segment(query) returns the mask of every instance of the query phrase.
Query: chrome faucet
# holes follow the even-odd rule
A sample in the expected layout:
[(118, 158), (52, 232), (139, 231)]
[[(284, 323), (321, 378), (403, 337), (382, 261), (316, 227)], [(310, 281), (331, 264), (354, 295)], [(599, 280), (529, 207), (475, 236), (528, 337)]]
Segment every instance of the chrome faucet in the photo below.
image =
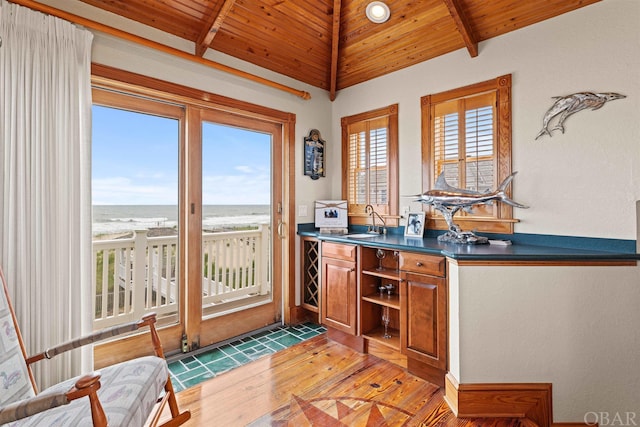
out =
[[(371, 204), (367, 204), (365, 207), (365, 212), (371, 216), (372, 220), (372, 226), (369, 227), (368, 232), (380, 234), (386, 234), (386, 223), (384, 219), (376, 212)], [(382, 227), (376, 225), (376, 215), (382, 223)]]

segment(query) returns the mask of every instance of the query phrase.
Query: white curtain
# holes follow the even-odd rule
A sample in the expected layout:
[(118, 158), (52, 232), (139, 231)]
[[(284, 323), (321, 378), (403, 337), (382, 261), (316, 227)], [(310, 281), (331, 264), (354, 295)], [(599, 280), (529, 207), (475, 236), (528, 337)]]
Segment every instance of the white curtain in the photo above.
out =
[[(35, 353), (89, 331), (91, 326), (90, 277), (91, 226), (90, 163), (91, 112), (90, 57), (93, 34), (66, 21), (0, 0), (0, 136), (2, 144), (0, 148), (0, 264), (4, 271), (28, 353)], [(38, 362), (34, 373), (41, 389), (78, 373), (90, 363), (77, 350), (49, 361)]]

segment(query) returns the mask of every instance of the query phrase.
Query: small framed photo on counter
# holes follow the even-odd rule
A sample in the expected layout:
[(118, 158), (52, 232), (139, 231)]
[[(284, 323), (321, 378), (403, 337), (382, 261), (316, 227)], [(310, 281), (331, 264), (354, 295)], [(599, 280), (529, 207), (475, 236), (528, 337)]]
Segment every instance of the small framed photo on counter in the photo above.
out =
[(407, 218), (407, 223), (405, 227), (404, 237), (411, 237), (422, 238), (424, 229), (425, 217), (425, 212), (409, 212)]

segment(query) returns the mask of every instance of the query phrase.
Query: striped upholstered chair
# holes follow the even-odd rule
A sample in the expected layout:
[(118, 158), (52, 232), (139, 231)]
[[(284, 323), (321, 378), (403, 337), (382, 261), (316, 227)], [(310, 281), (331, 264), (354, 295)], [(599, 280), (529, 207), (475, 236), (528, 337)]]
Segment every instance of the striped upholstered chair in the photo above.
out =
[[(2, 284), (0, 291), (0, 425), (17, 426), (130, 426), (157, 425), (162, 418), (166, 427), (181, 425), (190, 418), (190, 411), (180, 412), (178, 407), (161, 345), (155, 329), (155, 314), (149, 314), (139, 321), (101, 331), (47, 350), (32, 357), (27, 357), (24, 345), (10, 301), (4, 275), (0, 268), (0, 277)], [(74, 348), (138, 329), (147, 325), (150, 329), (150, 336), (156, 356), (147, 356), (104, 368), (99, 371), (63, 382), (38, 393), (30, 366), (36, 362), (53, 357)], [(161, 413), (168, 404), (171, 418)]]

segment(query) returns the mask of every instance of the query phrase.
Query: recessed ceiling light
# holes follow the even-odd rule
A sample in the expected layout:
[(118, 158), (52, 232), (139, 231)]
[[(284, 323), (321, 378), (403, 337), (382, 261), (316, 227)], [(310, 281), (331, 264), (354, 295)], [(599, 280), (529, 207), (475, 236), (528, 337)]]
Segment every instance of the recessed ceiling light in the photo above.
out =
[(390, 10), (388, 6), (384, 2), (380, 1), (373, 1), (368, 4), (366, 8), (366, 15), (369, 20), (374, 23), (381, 23), (385, 22), (389, 19), (390, 15)]

